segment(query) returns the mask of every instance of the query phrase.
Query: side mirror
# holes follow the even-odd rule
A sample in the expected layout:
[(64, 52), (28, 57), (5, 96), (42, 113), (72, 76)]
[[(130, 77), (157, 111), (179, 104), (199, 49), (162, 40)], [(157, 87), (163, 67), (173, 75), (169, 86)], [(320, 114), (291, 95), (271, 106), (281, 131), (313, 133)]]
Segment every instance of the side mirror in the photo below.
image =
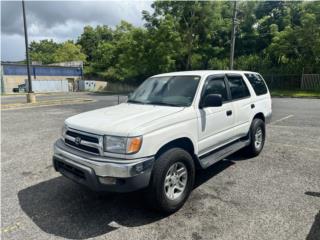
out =
[(210, 107), (218, 107), (222, 106), (222, 96), (219, 94), (210, 94), (206, 96), (203, 100), (200, 106), (201, 108)]

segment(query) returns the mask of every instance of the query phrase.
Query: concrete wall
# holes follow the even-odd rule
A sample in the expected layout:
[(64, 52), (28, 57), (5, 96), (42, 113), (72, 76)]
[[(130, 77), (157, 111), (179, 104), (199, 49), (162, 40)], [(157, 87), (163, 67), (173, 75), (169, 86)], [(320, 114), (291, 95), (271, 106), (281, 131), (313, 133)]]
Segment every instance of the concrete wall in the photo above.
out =
[[(23, 75), (3, 75), (3, 87), (4, 93), (12, 93), (14, 88), (18, 87), (18, 85), (26, 83), (25, 82), (26, 79), (27, 81), (27, 76)], [(32, 81), (33, 80), (37, 80), (41, 81), (42, 80), (68, 80), (72, 85), (76, 85), (76, 83), (71, 83), (72, 82), (79, 80), (81, 78), (78, 76), (43, 76), (36, 78), (33, 77), (35, 76), (31, 76)], [(70, 90), (71, 92), (72, 90), (70, 85)], [(75, 88), (76, 87), (72, 87), (74, 90)]]
[[(32, 82), (32, 91), (36, 93), (43, 92), (69, 92), (68, 80), (35, 80), (33, 81)], [(28, 84), (26, 80), (26, 85), (28, 86)], [(28, 89), (28, 87), (26, 88)]]
[(87, 80), (80, 80), (76, 83), (78, 83), (78, 88), (76, 88), (80, 91), (100, 91), (104, 90), (107, 85), (107, 82), (103, 81)]

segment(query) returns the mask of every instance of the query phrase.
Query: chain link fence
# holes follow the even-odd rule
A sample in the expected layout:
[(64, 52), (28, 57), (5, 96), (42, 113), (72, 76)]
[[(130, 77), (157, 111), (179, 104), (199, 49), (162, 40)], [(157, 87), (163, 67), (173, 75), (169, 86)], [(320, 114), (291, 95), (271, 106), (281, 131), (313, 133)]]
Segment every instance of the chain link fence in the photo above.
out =
[(320, 74), (308, 74), (298, 75), (294, 74), (290, 75), (283, 75), (267, 74), (263, 74), (263, 76), (270, 90), (319, 90), (320, 92)]

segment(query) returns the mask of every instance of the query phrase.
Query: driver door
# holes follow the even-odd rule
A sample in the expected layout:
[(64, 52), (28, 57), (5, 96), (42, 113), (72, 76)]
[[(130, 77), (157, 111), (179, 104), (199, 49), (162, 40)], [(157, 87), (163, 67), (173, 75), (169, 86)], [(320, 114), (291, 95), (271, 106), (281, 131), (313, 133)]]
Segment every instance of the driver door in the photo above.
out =
[(230, 100), (230, 95), (226, 79), (224, 74), (212, 75), (207, 78), (202, 90), (200, 102), (209, 94), (220, 94), (222, 97), (222, 106), (216, 107), (211, 107), (199, 108), (197, 113), (198, 117), (198, 138), (199, 155), (205, 154), (213, 150), (218, 147), (223, 145), (229, 142), (233, 138), (232, 129), (235, 123), (233, 103)]

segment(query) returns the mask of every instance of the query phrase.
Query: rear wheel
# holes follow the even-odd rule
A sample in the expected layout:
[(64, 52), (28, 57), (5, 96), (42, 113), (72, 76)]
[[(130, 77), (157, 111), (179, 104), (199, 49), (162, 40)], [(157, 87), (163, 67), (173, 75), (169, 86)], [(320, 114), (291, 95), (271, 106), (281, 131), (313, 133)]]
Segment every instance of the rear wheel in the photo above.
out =
[(172, 148), (163, 153), (157, 158), (154, 166), (150, 184), (147, 190), (147, 196), (149, 204), (156, 209), (164, 212), (171, 213), (176, 211), (181, 208), (189, 196), (194, 184), (195, 169), (193, 159), (187, 151), (179, 148)]
[(263, 120), (256, 118), (252, 122), (249, 134), (250, 139), (250, 143), (244, 150), (245, 154), (250, 157), (254, 157), (258, 155), (259, 155), (263, 148), (265, 140), (265, 124)]

